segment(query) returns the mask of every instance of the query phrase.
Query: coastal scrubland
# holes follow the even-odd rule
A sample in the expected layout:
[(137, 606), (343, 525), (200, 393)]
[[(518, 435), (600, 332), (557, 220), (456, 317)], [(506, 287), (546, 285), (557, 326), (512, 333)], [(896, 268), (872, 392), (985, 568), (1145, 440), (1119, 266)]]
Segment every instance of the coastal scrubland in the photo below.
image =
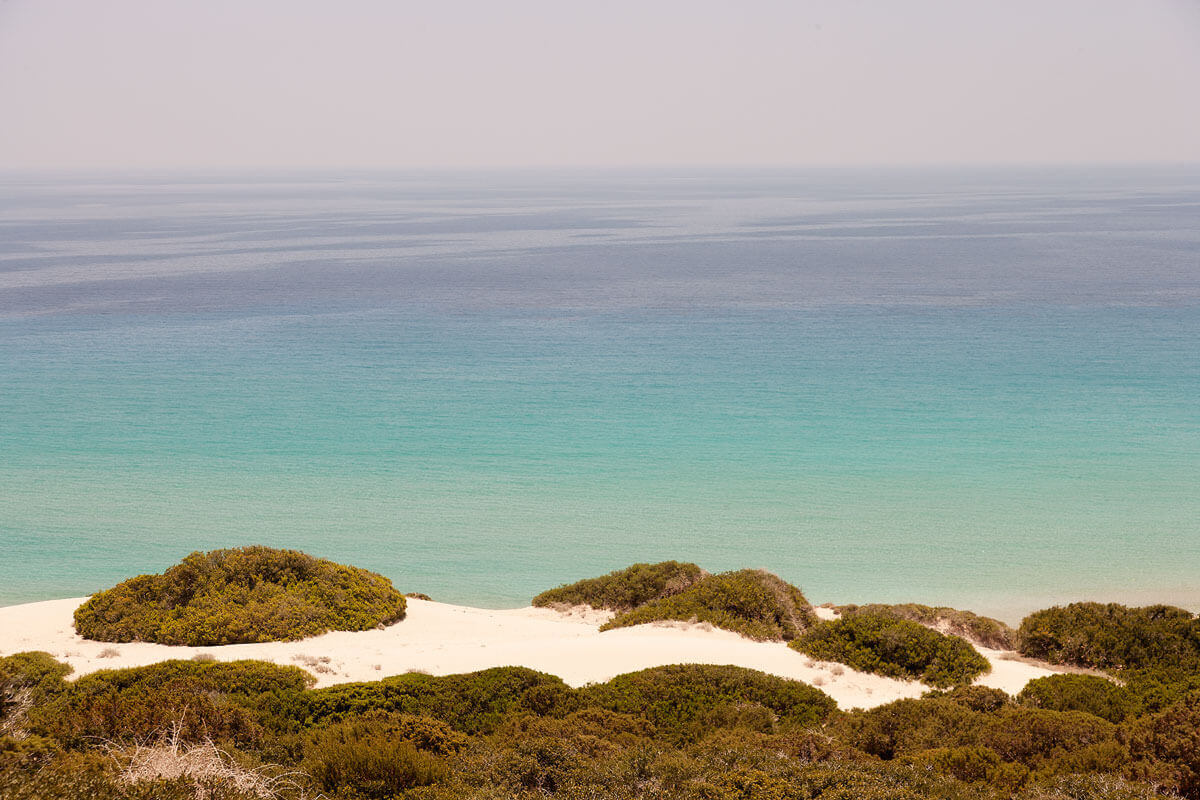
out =
[[(843, 663), (858, 670), (945, 687), (969, 682), (990, 667), (961, 634), (991, 646), (1011, 646), (1013, 632), (1003, 622), (956, 609), (915, 604), (841, 606), (839, 620), (820, 621), (800, 589), (765, 571), (748, 569), (710, 575), (694, 564), (671, 561), (653, 564), (640, 564), (596, 578), (587, 579), (543, 593), (534, 599), (534, 604), (543, 606), (584, 604), (618, 612), (601, 630), (667, 621), (706, 623), (759, 641), (789, 641), (794, 649), (818, 659)], [(952, 632), (945, 635), (933, 627)]]
[(1200, 620), (1186, 610), (1164, 605), (1133, 608), (1113, 603), (1082, 602), (1038, 611), (1024, 618), (1018, 632), (1020, 650), (1025, 655), (1054, 663), (1105, 669), (1126, 670), (1169, 665), (1191, 672), (1200, 672)]
[(858, 612), (819, 624), (791, 643), (790, 647), (818, 659), (840, 662), (859, 670), (902, 679), (919, 680), (932, 686), (944, 688), (968, 683), (990, 668), (989, 663), (963, 638), (943, 634), (913, 621), (882, 612)]
[(160, 575), (140, 575), (90, 597), (74, 614), (76, 631), (85, 638), (114, 642), (146, 641), (163, 644), (201, 646), (300, 639), (333, 630), (365, 630), (403, 620), (406, 608), (405, 597), (382, 575), (294, 551), (254, 546), (193, 553)]
[(706, 623), (757, 640), (784, 641), (794, 639), (817, 621), (811, 606), (800, 590), (766, 571), (748, 569), (703, 576), (686, 588), (666, 596), (649, 600), (616, 616), (600, 627), (604, 630), (669, 620)]
[(1036, 683), (1018, 696), (970, 685), (861, 711), (840, 711), (818, 688), (738, 667), (683, 665), (650, 669), (575, 689), (553, 676), (514, 666), (440, 678), (416, 673), (316, 690), (303, 670), (258, 662), (166, 662), (147, 667), (99, 672), (68, 682), (64, 667), (46, 654), (22, 654), (0, 659), (0, 691), (6, 699), (0, 733), (0, 796), (13, 799), (108, 798), (346, 798), (503, 798), (743, 800), (802, 798), (885, 800), (1012, 798), (1027, 800), (1126, 800), (1157, 797), (1200, 798), (1200, 692), (1186, 692), (1160, 709), (1136, 687), (1120, 687), (1096, 676), (1072, 675)]
[[(703, 621), (717, 611), (732, 629), (782, 641), (810, 656), (922, 680), (933, 687), (923, 695), (870, 708), (841, 710), (819, 687), (737, 666), (682, 664), (653, 667), (574, 688), (552, 674), (517, 666), (438, 676), (415, 672), (320, 688), (302, 668), (255, 661), (173, 660), (136, 668), (99, 670), (71, 681), (70, 666), (41, 651), (0, 657), (0, 799), (192, 800), (307, 799), (560, 800), (922, 800), (1132, 800), (1173, 797), (1200, 800), (1200, 670), (1195, 617), (1180, 608), (1078, 604), (1035, 612), (1014, 632), (965, 611), (916, 605), (843, 607), (836, 619), (819, 620), (798, 589), (767, 573), (750, 570), (712, 575), (691, 564), (642, 565), (546, 593), (544, 603), (607, 608), (631, 619)], [(1002, 635), (1023, 653), (1092, 670), (1033, 679), (1016, 695), (971, 683), (983, 661), (962, 635)]]
[(817, 621), (811, 606), (799, 589), (765, 570), (748, 569), (712, 574), (689, 562), (666, 561), (652, 564), (640, 563), (599, 577), (580, 580), (539, 594), (531, 602), (537, 607), (556, 607), (580, 605), (617, 612), (613, 618), (601, 626), (602, 630), (666, 621), (706, 623), (756, 640), (784, 641), (793, 639)]
[(936, 607), (915, 603), (891, 604), (843, 605), (834, 608), (843, 617), (859, 614), (887, 614), (936, 629), (943, 633), (958, 636), (985, 647), (1003, 650), (1013, 649), (1018, 633), (1001, 620), (949, 607)]
[(631, 610), (648, 602), (659, 600), (686, 590), (708, 574), (697, 565), (687, 562), (665, 561), (652, 564), (641, 563), (597, 577), (585, 579), (545, 591), (533, 598), (532, 605), (539, 607), (586, 605), (598, 609), (622, 612)]

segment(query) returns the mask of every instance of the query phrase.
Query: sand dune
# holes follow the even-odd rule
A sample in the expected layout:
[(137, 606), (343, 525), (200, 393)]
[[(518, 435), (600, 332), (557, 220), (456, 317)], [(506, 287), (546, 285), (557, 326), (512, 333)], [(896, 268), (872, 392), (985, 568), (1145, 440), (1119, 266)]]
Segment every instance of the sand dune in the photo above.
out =
[[(204, 652), (220, 660), (254, 659), (301, 666), (313, 673), (319, 686), (369, 680), (416, 670), (438, 675), (473, 671), (495, 666), (520, 665), (557, 675), (573, 686), (603, 681), (619, 674), (672, 663), (733, 664), (816, 685), (833, 697), (841, 708), (869, 708), (901, 698), (921, 696), (928, 686), (862, 673), (834, 663), (816, 662), (780, 643), (755, 642), (705, 625), (663, 623), (599, 632), (597, 628), (608, 614), (582, 609), (566, 612), (531, 607), (507, 610), (482, 609), (410, 599), (407, 619), (386, 629), (361, 632), (335, 632), (296, 642), (190, 647), (138, 643), (116, 644), (84, 640), (73, 632), (72, 613), (87, 598), (74, 598), (0, 608), (0, 655), (39, 649), (73, 665), (76, 676), (102, 669), (144, 665), (170, 659), (187, 659)], [(1053, 668), (1014, 659), (1014, 654), (980, 648), (993, 670), (976, 682), (1015, 694), (1031, 679), (1052, 674)]]

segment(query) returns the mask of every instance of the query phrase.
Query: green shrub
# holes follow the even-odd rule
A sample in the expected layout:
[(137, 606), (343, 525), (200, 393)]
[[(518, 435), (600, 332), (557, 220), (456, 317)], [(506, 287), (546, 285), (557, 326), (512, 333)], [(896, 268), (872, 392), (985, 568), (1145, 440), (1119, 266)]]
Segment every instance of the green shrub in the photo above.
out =
[(174, 683), (182, 679), (193, 679), (199, 689), (230, 695), (257, 695), (269, 692), (299, 691), (312, 686), (316, 679), (298, 666), (283, 666), (264, 661), (246, 660), (223, 662), (189, 660), (164, 661), (144, 666), (111, 670), (102, 670), (82, 676), (70, 686), (73, 692), (95, 693), (109, 687), (120, 690), (153, 688)]
[(389, 677), (377, 682), (344, 684), (310, 692), (306, 699), (308, 724), (347, 719), (374, 710), (430, 716), (443, 721), (461, 731), (475, 733), (492, 730), (506, 714), (525, 712), (540, 714), (563, 714), (572, 709), (573, 692), (560, 678), (521, 667), (499, 667), (472, 673), (444, 676), (435, 676), (413, 673)]
[(967, 783), (979, 783), (1014, 788), (1022, 782), (1028, 773), (1026, 768), (1011, 769), (1012, 765), (1004, 762), (996, 752), (987, 747), (966, 746), (962, 747), (944, 747), (925, 750), (907, 760), (911, 763), (928, 767)]
[(18, 761), (12, 760), (0, 749), (0, 796), (7, 800), (116, 800), (125, 800), (117, 776), (117, 764), (111, 759), (97, 752), (61, 754), (47, 761), (40, 761), (35, 768), (30, 768)]
[(1128, 689), (1102, 677), (1086, 675), (1057, 674), (1029, 681), (1017, 697), (1018, 702), (1028, 706), (1060, 711), (1079, 711), (1095, 715), (1117, 724), (1138, 711), (1137, 699)]
[(121, 742), (148, 741), (177, 726), (181, 742), (199, 742), (208, 739), (251, 747), (261, 741), (264, 732), (255, 713), (230, 698), (198, 688), (194, 683), (182, 681), (161, 687), (134, 692), (109, 691), (99, 695), (70, 694), (31, 714), (31, 729), (55, 739), (70, 747), (81, 747), (92, 741), (108, 740)]
[(410, 742), (417, 749), (437, 755), (451, 755), (460, 751), (468, 745), (468, 737), (440, 720), (427, 716), (381, 711), (375, 710), (325, 727), (341, 727), (345, 730), (352, 731), (361, 728), (385, 733), (393, 738)]
[(944, 633), (959, 636), (981, 646), (995, 649), (1010, 650), (1016, 647), (1016, 631), (1002, 621), (970, 612), (947, 607), (934, 607), (916, 603), (853, 605), (840, 606), (836, 609), (844, 616), (861, 613), (872, 614), (889, 614), (934, 628)]
[(18, 735), (0, 734), (0, 764), (10, 769), (22, 769), (35, 770), (43, 767), (60, 753), (61, 749), (55, 741), (42, 736), (26, 734), (22, 732)]
[(618, 611), (627, 611), (648, 602), (679, 593), (699, 581), (706, 573), (695, 564), (672, 561), (666, 561), (653, 564), (641, 563), (599, 577), (587, 579), (546, 591), (535, 597), (532, 602), (534, 606), (543, 607), (558, 605), (588, 605), (594, 608)]
[(943, 698), (964, 706), (972, 710), (982, 712), (993, 712), (1013, 703), (1014, 698), (1002, 690), (978, 685), (959, 685), (945, 691), (930, 691), (926, 696)]
[(1117, 674), (1125, 687), (1135, 699), (1139, 709), (1139, 713), (1146, 714), (1160, 711), (1187, 697), (1200, 692), (1200, 675), (1179, 667), (1156, 666), (1156, 667), (1131, 670), (1122, 670)]
[(1132, 770), (1138, 777), (1162, 784), (1189, 798), (1200, 798), (1200, 692), (1181, 700), (1161, 711), (1133, 721), (1128, 728), (1128, 740), (1131, 758), (1141, 763)]
[(1055, 663), (1114, 670), (1158, 667), (1179, 668), (1200, 673), (1200, 621), (1186, 610), (1163, 605), (1133, 608), (1121, 605), (1087, 602), (1045, 609), (1027, 616), (1018, 630), (1019, 648), (1023, 655)]
[(72, 666), (57, 661), (50, 654), (40, 651), (21, 652), (0, 659), (0, 734), (23, 732), (27, 712), (33, 707), (43, 704), (66, 689), (68, 685), (64, 678), (72, 671)]
[(601, 627), (601, 631), (665, 620), (705, 622), (757, 640), (791, 640), (817, 621), (810, 605), (799, 589), (764, 571), (748, 569), (705, 576), (685, 590), (670, 596), (646, 602), (634, 609), (617, 616)]
[[(486, 740), (477, 742), (455, 764), (459, 785), (447, 784), (448, 792), (433, 795), (446, 800), (470, 797), (493, 800), (516, 798), (523, 800), (551, 797), (566, 800), (634, 798), (643, 794), (635, 792), (638, 782), (646, 778), (646, 764), (657, 750), (644, 736), (653, 727), (644, 719), (597, 709), (585, 709), (560, 719), (527, 715), (516, 717)], [(471, 791), (461, 784), (469, 782), (477, 791)]]
[(497, 731), (497, 737), (513, 740), (528, 737), (557, 739), (569, 743), (572, 748), (591, 757), (619, 751), (623, 748), (635, 747), (648, 741), (657, 730), (645, 716), (620, 713), (599, 707), (587, 707), (560, 718), (543, 716), (525, 715), (511, 719), (509, 724)]
[[(871, 755), (887, 760), (898, 758), (919, 759), (924, 752), (945, 751), (928, 756), (935, 762), (942, 760), (951, 774), (982, 768), (979, 758), (990, 760), (979, 748), (985, 748), (1005, 763), (1022, 765), (1029, 771), (1039, 771), (1045, 776), (1081, 770), (1122, 770), (1129, 760), (1118, 739), (1119, 727), (1091, 714), (1074, 711), (1056, 711), (1009, 705), (987, 712), (975, 711), (940, 695), (916, 699), (905, 699), (865, 711), (840, 716), (833, 721), (830, 733), (845, 743)], [(990, 780), (1004, 782), (1020, 772), (1005, 771), (1003, 781), (997, 772)]]
[[(345, 793), (351, 796), (384, 800), (414, 787), (428, 785), (445, 777), (447, 770), (444, 760), (422, 748), (410, 736), (415, 733), (424, 740), (438, 723), (399, 715), (369, 715), (316, 729), (310, 733), (304, 747), (304, 758), (301, 767), (322, 791)], [(463, 742), (445, 745), (454, 732), (443, 731), (437, 746), (445, 752), (461, 748)]]
[(289, 706), (312, 681), (312, 677), (299, 668), (251, 661), (221, 662), (200, 662), (177, 660), (136, 668), (100, 671), (81, 677), (48, 702), (30, 711), (30, 727), (70, 746), (78, 746), (91, 740), (148, 740), (177, 725), (182, 741), (225, 740), (249, 746), (262, 741), (265, 722), (273, 722), (280, 706)]
[(955, 636), (946, 636), (912, 621), (900, 619), (889, 613), (877, 614), (857, 613), (818, 625), (790, 644), (792, 648), (818, 659), (840, 662), (859, 670), (902, 679), (916, 679), (937, 687), (945, 687), (968, 683), (991, 668), (989, 664), (967, 641)]
[(659, 730), (675, 738), (692, 738), (721, 725), (740, 727), (753, 715), (760, 720), (764, 717), (759, 709), (768, 709), (781, 726), (803, 726), (823, 722), (836, 708), (836, 703), (821, 691), (806, 684), (739, 667), (684, 664), (652, 668), (615, 677), (606, 683), (591, 685), (578, 690), (580, 705), (604, 708), (618, 713), (644, 716)]
[(59, 692), (66, 684), (64, 678), (74, 670), (70, 665), (56, 660), (48, 653), (41, 651), (27, 651), (0, 658), (0, 691), (10, 691), (22, 689), (36, 690), (41, 697)]
[(870, 709), (839, 716), (832, 723), (832, 734), (839, 740), (865, 753), (885, 760), (914, 755), (929, 749), (979, 746), (984, 721), (990, 716), (943, 697), (932, 696), (919, 699), (904, 699)]
[(257, 546), (192, 554), (161, 575), (141, 575), (94, 595), (74, 612), (76, 631), (85, 638), (117, 642), (144, 641), (175, 645), (205, 646), (236, 643), (294, 640), (334, 630), (365, 630), (399, 621), (405, 616), (405, 599), (384, 576), (292, 551)]
[(978, 742), (995, 751), (1006, 761), (1022, 763), (1034, 770), (1067, 753), (1076, 753), (1103, 743), (1116, 743), (1117, 726), (1091, 714), (1075, 711), (1055, 711), (1016, 706), (1006, 708), (983, 719)]
[(789, 800), (802, 798), (816, 800), (968, 800), (978, 800), (979, 795), (960, 784), (927, 769), (895, 764), (831, 763), (804, 765), (784, 762), (734, 768), (710, 773), (696, 796), (711, 800)]

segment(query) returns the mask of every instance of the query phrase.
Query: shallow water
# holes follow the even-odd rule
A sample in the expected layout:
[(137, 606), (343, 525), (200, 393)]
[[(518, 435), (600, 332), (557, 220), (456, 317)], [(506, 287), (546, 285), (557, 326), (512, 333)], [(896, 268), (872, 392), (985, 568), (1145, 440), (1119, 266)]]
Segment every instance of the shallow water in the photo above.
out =
[(545, 587), (648, 559), (692, 559), (711, 570), (761, 565), (800, 585), (815, 602), (915, 600), (964, 606), (1009, 617), (1064, 598), (1200, 603), (1200, 169), (1098, 171), (601, 173), (82, 177), (4, 176), (0, 221), (0, 604), (82, 594), (172, 563), (191, 550), (255, 543), (292, 547), (375, 569), (438, 600), (490, 606), (518, 605)]

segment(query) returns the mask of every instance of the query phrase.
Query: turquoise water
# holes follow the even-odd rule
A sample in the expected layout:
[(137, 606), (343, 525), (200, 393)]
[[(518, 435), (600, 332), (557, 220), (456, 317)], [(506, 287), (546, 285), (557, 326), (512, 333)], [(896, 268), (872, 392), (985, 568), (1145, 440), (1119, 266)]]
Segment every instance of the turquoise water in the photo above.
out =
[(946, 175), (942, 174), (491, 175), (92, 179), (10, 178), (0, 255), (0, 604), (85, 594), (137, 573), (162, 569), (192, 550), (252, 543), (291, 547), (382, 571), (402, 588), (456, 603), (517, 606), (545, 587), (645, 560), (691, 559), (711, 570), (761, 565), (800, 585), (814, 602), (921, 601), (969, 607), (1011, 618), (1048, 603), (1079, 598), (1200, 603), (1200, 171)]

